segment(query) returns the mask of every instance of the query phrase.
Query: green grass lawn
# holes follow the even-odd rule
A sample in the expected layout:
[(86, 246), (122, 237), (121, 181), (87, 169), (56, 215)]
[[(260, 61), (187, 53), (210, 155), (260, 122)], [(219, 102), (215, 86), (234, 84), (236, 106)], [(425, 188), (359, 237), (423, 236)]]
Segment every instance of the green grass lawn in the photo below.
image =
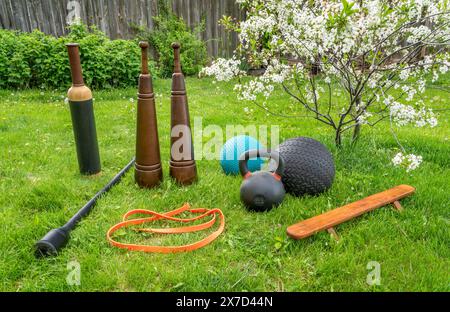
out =
[[(280, 126), (281, 140), (298, 136), (309, 136), (326, 144), (335, 156), (337, 173), (334, 186), (327, 193), (317, 197), (294, 198), (288, 195), (281, 207), (266, 213), (248, 213), (239, 200), (240, 177), (230, 177), (223, 174), (218, 161), (198, 160), (199, 183), (182, 189), (168, 178), (170, 110), (170, 80), (156, 80), (158, 122), (165, 180), (161, 187), (151, 190), (141, 190), (135, 185), (132, 171), (104, 198), (72, 234), (72, 240), (58, 257), (38, 260), (33, 257), (33, 244), (52, 228), (59, 227), (120, 170), (134, 156), (136, 100), (136, 89), (94, 92), (95, 108), (103, 171), (98, 177), (79, 176), (68, 105), (64, 103), (65, 91), (0, 91), (0, 290), (5, 291), (450, 291), (449, 252), (450, 173), (449, 164), (449, 112), (442, 111), (439, 118), (440, 124), (437, 129), (420, 129), (409, 127), (398, 129), (398, 136), (408, 151), (425, 157), (421, 168), (409, 173), (390, 164), (397, 147), (386, 122), (375, 128), (365, 127), (359, 144), (352, 150), (347, 142), (339, 152), (333, 145), (332, 130), (311, 119), (288, 119), (271, 116), (251, 104), (240, 103), (232, 91), (233, 83), (212, 84), (211, 80), (187, 79), (191, 118), (202, 116), (204, 125), (216, 124), (224, 127), (228, 124), (272, 124)], [(125, 251), (110, 246), (104, 237), (109, 227), (120, 221), (123, 214), (131, 209), (146, 208), (163, 212), (179, 207), (186, 201), (196, 207), (221, 208), (226, 216), (226, 231), (208, 247), (189, 253), (164, 255)], [(284, 234), (288, 225), (392, 187), (399, 184), (410, 184), (418, 189), (415, 195), (402, 201), (405, 210), (402, 214), (389, 207), (382, 208), (339, 226), (337, 230), (342, 239), (337, 243), (326, 231), (302, 241), (293, 241)], [(192, 242), (207, 233), (198, 233), (173, 237), (145, 236), (146, 243), (175, 244)], [(77, 260), (81, 266), (81, 286), (67, 286), (67, 264)], [(366, 282), (369, 261), (378, 261), (381, 266), (381, 286), (369, 286)], [(430, 89), (425, 97), (436, 108), (448, 107), (448, 93)], [(280, 93), (269, 104), (285, 114), (295, 110), (288, 98)], [(123, 234), (121, 240), (143, 241), (144, 237), (133, 234)], [(245, 114), (244, 107), (255, 110)]]

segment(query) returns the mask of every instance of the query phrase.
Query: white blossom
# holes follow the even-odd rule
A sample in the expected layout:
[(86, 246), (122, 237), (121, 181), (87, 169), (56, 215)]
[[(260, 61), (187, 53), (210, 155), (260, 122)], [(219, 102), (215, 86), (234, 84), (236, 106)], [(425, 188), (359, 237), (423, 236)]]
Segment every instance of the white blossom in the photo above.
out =
[(373, 114), (369, 112), (364, 112), (364, 113), (360, 115), (357, 119), (357, 122), (360, 124), (368, 124), (368, 119), (373, 116)]
[(402, 153), (398, 153), (398, 155), (397, 153), (393, 159), (392, 158), (392, 163), (396, 166), (397, 166), (401, 165), (404, 161), (404, 157)]
[(423, 160), (422, 156), (418, 156), (413, 154), (405, 155), (404, 156), (401, 152), (397, 154), (396, 154), (394, 158), (392, 160), (393, 165), (396, 166), (401, 166), (405, 167), (407, 172), (409, 172), (417, 169), (423, 161)]
[(217, 81), (228, 81), (236, 76), (240, 76), (246, 73), (239, 68), (240, 64), (241, 66), (241, 61), (235, 58), (227, 59), (220, 58), (215, 60), (211, 66), (203, 68), (199, 75), (200, 76), (214, 76)]
[(437, 120), (435, 117), (435, 115), (431, 109), (426, 109), (423, 107), (417, 111), (412, 105), (405, 105), (398, 102), (393, 102), (389, 105), (390, 107), (390, 113), (393, 120), (397, 125), (401, 126), (405, 126), (409, 124), (413, 124), (418, 127), (423, 127), (427, 125), (434, 127), (437, 125)]
[(408, 79), (410, 75), (410, 70), (402, 70), (399, 75), (399, 78), (404, 81)]

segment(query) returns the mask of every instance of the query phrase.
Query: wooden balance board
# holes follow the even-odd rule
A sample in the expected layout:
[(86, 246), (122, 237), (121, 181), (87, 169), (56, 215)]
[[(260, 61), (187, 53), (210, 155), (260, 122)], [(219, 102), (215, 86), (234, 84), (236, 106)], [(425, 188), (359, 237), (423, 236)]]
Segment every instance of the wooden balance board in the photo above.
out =
[(398, 210), (403, 210), (398, 200), (400, 200), (415, 193), (415, 188), (408, 185), (401, 185), (352, 203), (303, 221), (291, 226), (287, 230), (287, 234), (294, 239), (302, 239), (313, 235), (320, 231), (327, 230), (337, 239), (339, 239), (333, 227), (340, 224), (357, 217), (363, 214), (381, 207), (391, 204)]

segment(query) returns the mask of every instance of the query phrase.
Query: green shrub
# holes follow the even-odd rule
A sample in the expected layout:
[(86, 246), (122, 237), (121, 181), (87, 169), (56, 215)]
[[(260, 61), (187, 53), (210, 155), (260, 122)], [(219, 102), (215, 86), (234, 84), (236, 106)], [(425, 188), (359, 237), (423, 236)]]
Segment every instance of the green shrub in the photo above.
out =
[(29, 83), (31, 72), (30, 66), (24, 56), (26, 47), (23, 43), (17, 40), (17, 33), (0, 30), (0, 87), (4, 88), (10, 86), (13, 88), (17, 88), (26, 87)]
[(182, 70), (185, 75), (195, 75), (199, 73), (202, 68), (206, 65), (208, 58), (205, 41), (198, 39), (198, 35), (204, 27), (204, 23), (198, 25), (194, 31), (187, 26), (183, 19), (176, 16), (168, 7), (167, 1), (161, 0), (159, 5), (160, 9), (160, 15), (153, 17), (154, 25), (154, 30), (149, 30), (143, 27), (137, 28), (138, 36), (141, 40), (148, 40), (156, 53), (159, 75), (166, 78), (171, 76), (173, 71), (173, 50), (171, 46), (172, 42), (179, 42), (181, 45), (181, 56)]
[[(136, 40), (111, 40), (94, 26), (90, 27), (82, 24), (76, 24), (69, 27), (69, 34), (65, 37), (55, 38), (36, 30), (30, 33), (6, 30), (0, 30), (0, 88), (51, 88), (66, 89), (70, 84), (70, 69), (65, 43), (76, 42), (80, 44), (80, 53), (84, 76), (86, 84), (92, 88), (96, 89), (118, 87), (136, 86), (140, 70), (140, 50)], [(156, 74), (154, 63), (150, 61), (150, 68), (155, 76)]]
[[(140, 73), (140, 60), (141, 54), (136, 42), (123, 40), (108, 41), (110, 42), (105, 46), (106, 53), (111, 56), (109, 60), (110, 67), (108, 72), (111, 76), (111, 86), (124, 87), (131, 85), (129, 82), (134, 82), (133, 86), (137, 84), (137, 78)], [(149, 63), (151, 72), (156, 76), (156, 70), (153, 61)]]

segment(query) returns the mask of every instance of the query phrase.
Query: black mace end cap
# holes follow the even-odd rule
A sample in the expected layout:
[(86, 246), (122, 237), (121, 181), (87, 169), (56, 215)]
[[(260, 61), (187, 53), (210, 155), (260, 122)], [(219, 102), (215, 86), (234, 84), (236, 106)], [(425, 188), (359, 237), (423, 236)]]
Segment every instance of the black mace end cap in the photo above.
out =
[(175, 49), (179, 49), (181, 47), (180, 43), (176, 42), (172, 43), (172, 48)]
[(139, 46), (144, 49), (148, 48), (149, 47), (149, 43), (146, 41), (141, 41), (140, 43), (139, 41)]
[(67, 232), (60, 228), (58, 229), (54, 229), (50, 231), (39, 241), (35, 245), (35, 254), (36, 258), (42, 258), (52, 256), (56, 256), (59, 250), (64, 247), (68, 240), (69, 236)]

